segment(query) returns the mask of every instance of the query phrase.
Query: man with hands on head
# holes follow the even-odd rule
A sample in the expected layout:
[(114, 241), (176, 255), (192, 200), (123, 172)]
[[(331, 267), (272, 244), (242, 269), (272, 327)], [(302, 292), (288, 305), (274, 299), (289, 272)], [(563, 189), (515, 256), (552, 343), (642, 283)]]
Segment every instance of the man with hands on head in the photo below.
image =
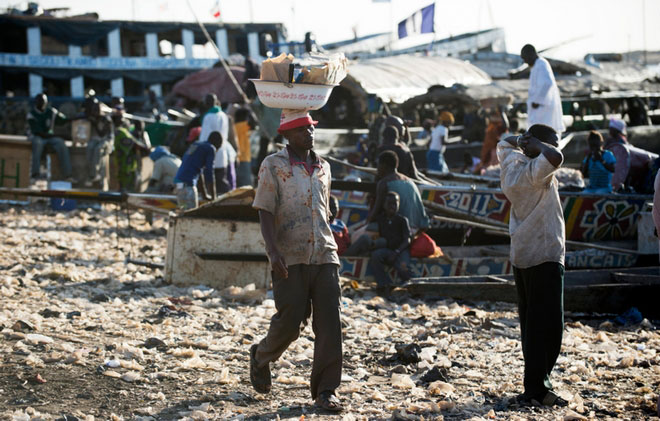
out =
[(272, 288), (277, 313), (273, 315), (266, 337), (250, 348), (250, 381), (257, 392), (266, 393), (271, 389), (270, 363), (276, 361), (292, 342), (296, 340), (310, 315), (315, 338), (314, 355), (310, 386), (312, 397), (322, 409), (338, 412), (344, 408), (334, 392), (341, 382), (342, 352), (340, 309), (340, 295), (337, 247), (329, 223), (330, 209), (330, 165), (314, 152), (314, 122), (306, 111), (283, 110), (279, 131), (290, 143), (279, 152), (266, 157), (260, 166), (256, 195), (252, 206), (258, 210), (267, 254), (272, 267)]
[(558, 183), (554, 175), (563, 162), (563, 156), (558, 149), (558, 137), (556, 131), (548, 126), (537, 124), (530, 127), (524, 135), (508, 137), (498, 143), (497, 152), (501, 167), (501, 182), (502, 190), (511, 203), (510, 224), (511, 250), (510, 255), (518, 296), (524, 369), (524, 393), (517, 398), (518, 404), (531, 405), (566, 406), (567, 402), (554, 392), (549, 377), (560, 351), (563, 331), (563, 288), (565, 244), (565, 230), (563, 212), (558, 192)]

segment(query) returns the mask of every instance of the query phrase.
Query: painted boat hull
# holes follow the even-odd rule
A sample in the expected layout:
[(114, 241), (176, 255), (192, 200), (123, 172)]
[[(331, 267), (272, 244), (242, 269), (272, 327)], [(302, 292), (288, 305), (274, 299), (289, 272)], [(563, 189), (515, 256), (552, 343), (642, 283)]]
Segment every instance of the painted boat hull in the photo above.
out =
[[(564, 280), (564, 307), (566, 311), (581, 312), (621, 313), (633, 307), (638, 308), (645, 317), (652, 318), (660, 317), (660, 308), (657, 304), (657, 298), (660, 294), (660, 283), (659, 268), (638, 268), (618, 271), (606, 270), (591, 270), (567, 271)], [(458, 277), (415, 279), (402, 287), (414, 295), (421, 295), (428, 299), (436, 298), (440, 299), (449, 298), (468, 301), (496, 301), (517, 303), (516, 288), (511, 275), (505, 275), (497, 280), (482, 276), (472, 277)]]
[[(512, 274), (513, 268), (508, 257), (479, 256), (475, 257), (435, 258), (411, 259), (410, 270), (415, 278), (486, 275), (495, 275)], [(594, 250), (583, 250), (566, 253), (565, 264), (567, 269), (625, 268), (633, 267), (637, 261), (637, 256), (629, 254), (607, 252)], [(341, 256), (340, 261), (340, 276), (356, 280), (376, 282), (370, 265), (368, 257), (355, 257)], [(390, 270), (390, 276), (394, 279), (396, 275), (394, 270)]]
[[(592, 195), (569, 192), (559, 192), (564, 213), (567, 240), (592, 242), (597, 241), (629, 240), (636, 238), (639, 213), (645, 209), (645, 203), (652, 201), (652, 195)], [(419, 186), (421, 195), (427, 207), (438, 212), (506, 228), (508, 224), (511, 204), (500, 189), (479, 188), (475, 189), (462, 187), (438, 186)], [(363, 192), (332, 191), (339, 199), (341, 211), (339, 216), (349, 227), (364, 220), (368, 213), (367, 194)]]

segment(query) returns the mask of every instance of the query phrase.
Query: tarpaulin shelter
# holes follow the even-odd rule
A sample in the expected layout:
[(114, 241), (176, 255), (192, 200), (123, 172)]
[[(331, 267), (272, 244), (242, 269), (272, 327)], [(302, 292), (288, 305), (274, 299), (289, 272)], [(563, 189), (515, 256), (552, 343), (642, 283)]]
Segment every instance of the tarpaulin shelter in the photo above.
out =
[[(195, 72), (190, 74), (175, 84), (172, 90), (173, 93), (196, 101), (203, 101), (206, 94), (214, 92), (222, 103), (243, 102), (242, 97), (230, 79), (224, 68), (220, 67), (215, 67)], [(241, 67), (232, 66), (231, 70), (238, 83), (243, 85), (245, 78), (245, 69)]]
[(448, 87), (458, 84), (469, 86), (490, 84), (491, 79), (485, 72), (467, 62), (452, 58), (446, 57), (415, 55), (398, 55), (358, 61), (350, 63), (348, 70), (348, 76), (340, 85), (356, 93), (376, 95), (384, 102), (404, 103), (407, 99), (426, 93), (433, 86), (443, 86)]

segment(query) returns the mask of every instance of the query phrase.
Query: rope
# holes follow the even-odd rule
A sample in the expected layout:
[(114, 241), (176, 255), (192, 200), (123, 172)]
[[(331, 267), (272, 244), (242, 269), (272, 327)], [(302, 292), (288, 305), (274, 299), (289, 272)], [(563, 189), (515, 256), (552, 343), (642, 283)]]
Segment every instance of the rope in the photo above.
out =
[(262, 134), (271, 141), (274, 139), (266, 132), (265, 127), (261, 124), (260, 120), (250, 105), (250, 101), (233, 74), (229, 66), (223, 57), (219, 49), (205, 27), (199, 19), (195, 12), (190, 0), (186, 0), (192, 14), (207, 40), (212, 46), (218, 56), (219, 60), (234, 86), (241, 96), (251, 115), (258, 125)]

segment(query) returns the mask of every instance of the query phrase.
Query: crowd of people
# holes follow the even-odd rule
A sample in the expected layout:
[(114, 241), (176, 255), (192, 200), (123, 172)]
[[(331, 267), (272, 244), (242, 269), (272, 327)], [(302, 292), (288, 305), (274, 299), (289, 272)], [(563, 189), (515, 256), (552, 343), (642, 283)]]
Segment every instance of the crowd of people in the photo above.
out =
[[(399, 116), (382, 116), (367, 142), (358, 143), (358, 162), (376, 166), (375, 193), (364, 225), (350, 229), (337, 217), (339, 202), (331, 193), (331, 165), (314, 150), (316, 121), (304, 110), (282, 110), (277, 131), (287, 144), (277, 152), (266, 156), (261, 147), (255, 161), (254, 123), (247, 108), (230, 106), (223, 109), (216, 95), (210, 92), (204, 99), (201, 113), (186, 126), (185, 141), (181, 159), (162, 144), (153, 148), (143, 122), (126, 120), (122, 98), (113, 99), (109, 114), (94, 97), (85, 102), (82, 117), (90, 122), (90, 135), (86, 147), (87, 178), (84, 185), (92, 186), (104, 180), (108, 158), (113, 153), (120, 189), (130, 192), (138, 188), (141, 158), (148, 155), (155, 165), (149, 183), (149, 192), (175, 193), (181, 210), (196, 208), (201, 197), (209, 201), (239, 186), (256, 186), (253, 207), (258, 211), (265, 248), (272, 271), (272, 287), (276, 311), (265, 337), (250, 347), (250, 380), (256, 392), (267, 393), (272, 389), (270, 366), (300, 336), (301, 326), (312, 315), (315, 345), (310, 384), (311, 394), (317, 405), (329, 411), (341, 411), (344, 407), (334, 391), (341, 385), (342, 357), (342, 326), (340, 314), (339, 256), (368, 256), (379, 294), (389, 299), (393, 287), (412, 278), (409, 265), (415, 243), (432, 241), (424, 232), (431, 225), (417, 185), (428, 177), (419, 170), (410, 148), (412, 138), (408, 125)], [(565, 127), (561, 117), (561, 102), (550, 64), (530, 45), (524, 46), (520, 55), (531, 69), (528, 105), (528, 129), (520, 134), (517, 119), (510, 119), (502, 106), (489, 112), (480, 158), (465, 155), (464, 170), (480, 175), (489, 166), (500, 165), (501, 189), (511, 203), (509, 230), (511, 241), (510, 255), (518, 298), (524, 370), (524, 392), (515, 398), (516, 405), (568, 406), (554, 390), (549, 377), (560, 353), (564, 323), (563, 306), (565, 227), (556, 174), (564, 162), (559, 142)], [(598, 194), (626, 191), (646, 192), (658, 187), (657, 168), (658, 156), (629, 145), (624, 120), (610, 119), (608, 140), (595, 130), (588, 137), (589, 150), (580, 168), (589, 181), (585, 193)], [(73, 178), (70, 157), (64, 141), (53, 135), (54, 127), (67, 119), (49, 104), (46, 95), (39, 94), (28, 117), (33, 152), (32, 175), (39, 178), (41, 156), (48, 146), (56, 151), (64, 179)], [(444, 152), (455, 117), (448, 110), (438, 110), (437, 119), (424, 121), (424, 135), (429, 137), (426, 167), (432, 172), (449, 172)], [(436, 245), (418, 258), (432, 255)], [(150, 106), (157, 106), (155, 97), (150, 97)], [(256, 184), (252, 173), (258, 166)]]

